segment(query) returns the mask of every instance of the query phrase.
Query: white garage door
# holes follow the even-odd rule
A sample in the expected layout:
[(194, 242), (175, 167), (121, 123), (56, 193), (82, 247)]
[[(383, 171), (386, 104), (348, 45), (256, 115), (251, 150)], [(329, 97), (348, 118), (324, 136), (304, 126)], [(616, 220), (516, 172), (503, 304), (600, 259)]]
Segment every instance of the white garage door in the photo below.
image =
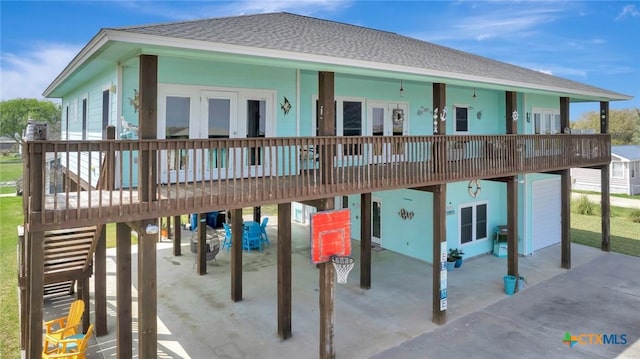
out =
[(561, 183), (560, 178), (537, 181), (533, 182), (533, 250), (535, 251), (540, 249), (561, 242)]

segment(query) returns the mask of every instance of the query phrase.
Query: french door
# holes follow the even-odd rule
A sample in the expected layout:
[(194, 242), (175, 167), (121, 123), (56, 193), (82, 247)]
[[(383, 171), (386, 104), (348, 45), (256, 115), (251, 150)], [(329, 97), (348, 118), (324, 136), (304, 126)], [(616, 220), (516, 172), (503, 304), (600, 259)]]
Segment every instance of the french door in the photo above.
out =
[(406, 152), (404, 146), (401, 142), (385, 141), (384, 137), (402, 136), (406, 134), (406, 115), (408, 111), (408, 104), (400, 104), (385, 102), (368, 101), (368, 131), (367, 135), (381, 138), (372, 145), (370, 159), (372, 163), (384, 163), (402, 161)]
[[(236, 89), (231, 90), (219, 89), (203, 89), (199, 87), (182, 85), (160, 85), (158, 93), (158, 138), (171, 139), (224, 139), (269, 137), (273, 135), (275, 112), (274, 108), (275, 92), (266, 90)], [(166, 183), (240, 177), (261, 176), (270, 163), (275, 163), (275, 151), (265, 146), (238, 145), (231, 147), (225, 141), (205, 149), (192, 149), (178, 148), (161, 151), (160, 166), (161, 183)]]

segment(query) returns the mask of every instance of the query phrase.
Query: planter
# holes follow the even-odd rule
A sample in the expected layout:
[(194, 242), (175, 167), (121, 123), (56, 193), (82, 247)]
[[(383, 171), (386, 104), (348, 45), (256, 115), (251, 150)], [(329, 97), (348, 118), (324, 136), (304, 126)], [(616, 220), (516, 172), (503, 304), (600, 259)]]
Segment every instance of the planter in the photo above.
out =
[(453, 263), (455, 263), (455, 267), (458, 268), (462, 266), (463, 262), (463, 258), (459, 258)]
[(455, 263), (457, 262), (451, 262), (447, 261), (446, 263), (446, 267), (448, 271), (450, 271), (454, 270), (455, 267)]
[(524, 288), (526, 281), (524, 277), (522, 276), (520, 276), (517, 281), (518, 292), (522, 291)]
[(513, 295), (515, 293), (516, 283), (517, 280), (515, 276), (510, 275), (506, 275), (503, 277), (504, 285), (504, 290), (505, 294), (509, 295)]

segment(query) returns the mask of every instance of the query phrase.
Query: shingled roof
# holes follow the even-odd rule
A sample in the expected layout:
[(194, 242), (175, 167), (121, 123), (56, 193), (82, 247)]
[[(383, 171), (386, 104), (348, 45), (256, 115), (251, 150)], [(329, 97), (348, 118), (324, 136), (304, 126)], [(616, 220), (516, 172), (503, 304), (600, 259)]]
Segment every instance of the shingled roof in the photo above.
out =
[(521, 67), (389, 32), (288, 13), (267, 13), (261, 14), (119, 28), (113, 30), (142, 34), (243, 46), (297, 53), (326, 56), (344, 59), (360, 60), (383, 64), (398, 65), (431, 70), (452, 74), (469, 75), (482, 78), (498, 80), (497, 83), (512, 82), (544, 86), (564, 90), (599, 94), (616, 99), (628, 99), (629, 96)]

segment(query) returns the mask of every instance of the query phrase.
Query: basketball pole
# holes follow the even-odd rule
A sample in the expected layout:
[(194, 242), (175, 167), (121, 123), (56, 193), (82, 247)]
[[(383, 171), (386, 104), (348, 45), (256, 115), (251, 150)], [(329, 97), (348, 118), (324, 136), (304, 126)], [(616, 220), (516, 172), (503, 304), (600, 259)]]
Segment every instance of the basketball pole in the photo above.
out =
[(320, 312), (320, 347), (319, 358), (324, 359), (331, 359), (335, 358), (335, 354), (333, 342), (334, 334), (334, 321), (335, 279), (334, 267), (330, 260), (319, 264), (319, 284), (320, 292), (319, 296)]

